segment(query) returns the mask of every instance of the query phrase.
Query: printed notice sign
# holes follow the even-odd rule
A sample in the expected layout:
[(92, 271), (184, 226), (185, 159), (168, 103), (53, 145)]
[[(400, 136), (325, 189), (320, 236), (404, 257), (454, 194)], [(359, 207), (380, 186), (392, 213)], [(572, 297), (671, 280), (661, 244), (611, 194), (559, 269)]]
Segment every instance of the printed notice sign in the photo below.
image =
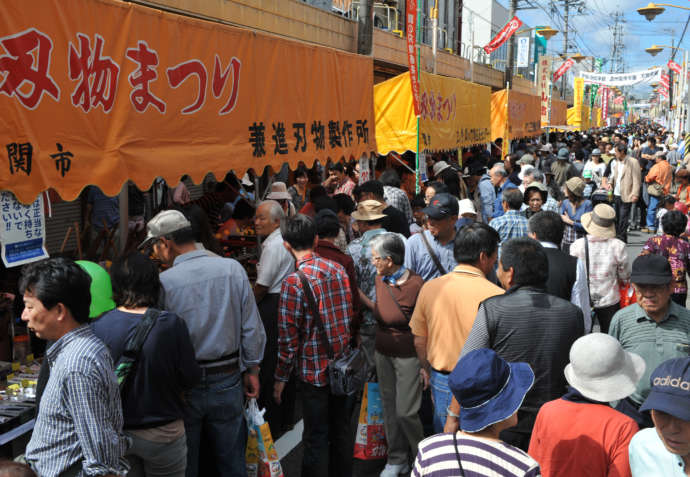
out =
[(19, 202), (11, 192), (4, 191), (0, 193), (0, 242), (2, 247), (1, 256), (6, 267), (13, 267), (23, 265), (49, 257), (45, 247), (45, 219), (43, 203), (43, 196), (39, 195), (33, 203), (26, 205)]

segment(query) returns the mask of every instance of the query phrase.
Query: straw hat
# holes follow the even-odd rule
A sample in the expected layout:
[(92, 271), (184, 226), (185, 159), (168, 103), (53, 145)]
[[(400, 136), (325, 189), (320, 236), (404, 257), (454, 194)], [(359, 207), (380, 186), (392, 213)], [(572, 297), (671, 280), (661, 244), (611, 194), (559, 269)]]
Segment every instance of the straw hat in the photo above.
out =
[(604, 333), (591, 333), (576, 340), (570, 348), (570, 362), (565, 368), (564, 372), (567, 382), (585, 397), (600, 402), (608, 402), (623, 399), (635, 391), (637, 383), (645, 372), (645, 362), (639, 355), (625, 351), (616, 339)]
[(616, 215), (614, 210), (609, 204), (597, 204), (591, 212), (583, 214), (581, 221), (583, 228), (591, 235), (603, 238), (616, 238), (616, 232), (615, 226), (616, 222)]
[(584, 190), (586, 185), (583, 179), (579, 177), (573, 177), (566, 181), (565, 186), (571, 193), (579, 198), (582, 198), (584, 194)]
[(366, 200), (358, 203), (357, 208), (350, 216), (356, 220), (363, 221), (374, 221), (382, 219), (387, 216), (383, 212), (387, 205), (375, 200)]
[(271, 191), (266, 197), (267, 200), (291, 200), (291, 195), (287, 192), (287, 188), (285, 183), (281, 182), (274, 182), (271, 186)]

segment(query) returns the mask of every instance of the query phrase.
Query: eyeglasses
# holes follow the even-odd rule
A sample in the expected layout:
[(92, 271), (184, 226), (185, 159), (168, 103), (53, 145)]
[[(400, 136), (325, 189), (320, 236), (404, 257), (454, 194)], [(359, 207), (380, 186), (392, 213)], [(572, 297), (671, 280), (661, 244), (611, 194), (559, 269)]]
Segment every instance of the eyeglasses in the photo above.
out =
[(372, 254), (371, 261), (374, 263), (384, 260), (388, 259), (390, 257), (386, 257), (374, 256)]

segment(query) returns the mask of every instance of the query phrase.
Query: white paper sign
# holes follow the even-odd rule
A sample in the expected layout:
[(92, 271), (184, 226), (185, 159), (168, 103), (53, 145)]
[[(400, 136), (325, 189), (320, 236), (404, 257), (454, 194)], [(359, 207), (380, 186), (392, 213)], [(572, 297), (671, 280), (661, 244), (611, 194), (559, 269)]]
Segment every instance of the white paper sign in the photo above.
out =
[(581, 72), (580, 76), (584, 78), (585, 82), (596, 83), (608, 86), (629, 86), (642, 83), (646, 83), (661, 82), (662, 68), (655, 68), (636, 72), (624, 73), (608, 74), (592, 72)]
[(2, 246), (1, 257), (6, 267), (15, 267), (50, 257), (45, 248), (45, 220), (42, 193), (31, 205), (24, 205), (17, 201), (13, 193), (6, 191), (0, 194), (0, 242)]
[(369, 158), (365, 154), (359, 161), (360, 170), (359, 175), (359, 179), (358, 184), (362, 184), (372, 179), (371, 174)]
[(517, 62), (517, 68), (526, 67), (529, 65), (529, 37), (518, 37)]

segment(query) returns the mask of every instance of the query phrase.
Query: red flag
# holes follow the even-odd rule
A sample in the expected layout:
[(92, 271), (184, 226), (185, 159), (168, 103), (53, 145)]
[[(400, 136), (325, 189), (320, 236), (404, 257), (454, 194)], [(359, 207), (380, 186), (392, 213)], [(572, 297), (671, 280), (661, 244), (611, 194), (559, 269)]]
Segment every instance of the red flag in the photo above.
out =
[(682, 66), (672, 60), (669, 60), (668, 65), (669, 69), (674, 71), (678, 74), (682, 74)]
[(521, 20), (516, 16), (514, 16), (498, 33), (483, 49), (488, 55), (498, 48), (516, 32), (523, 24)]
[(667, 88), (669, 87), (669, 83), (670, 79), (669, 75), (665, 73), (662, 73), (661, 77), (660, 84), (666, 87)]
[(608, 108), (609, 88), (605, 86), (603, 88), (601, 99), (601, 108), (602, 120), (604, 120), (605, 121), (608, 117)]
[(416, 43), (417, 13), (417, 0), (407, 0), (406, 20), (407, 42), (407, 53), (413, 102), (414, 109), (416, 117), (420, 115), (420, 88), (417, 71)]
[(556, 71), (554, 74), (553, 79), (554, 82), (558, 80), (561, 76), (567, 72), (574, 63), (575, 62), (572, 58), (568, 58)]

